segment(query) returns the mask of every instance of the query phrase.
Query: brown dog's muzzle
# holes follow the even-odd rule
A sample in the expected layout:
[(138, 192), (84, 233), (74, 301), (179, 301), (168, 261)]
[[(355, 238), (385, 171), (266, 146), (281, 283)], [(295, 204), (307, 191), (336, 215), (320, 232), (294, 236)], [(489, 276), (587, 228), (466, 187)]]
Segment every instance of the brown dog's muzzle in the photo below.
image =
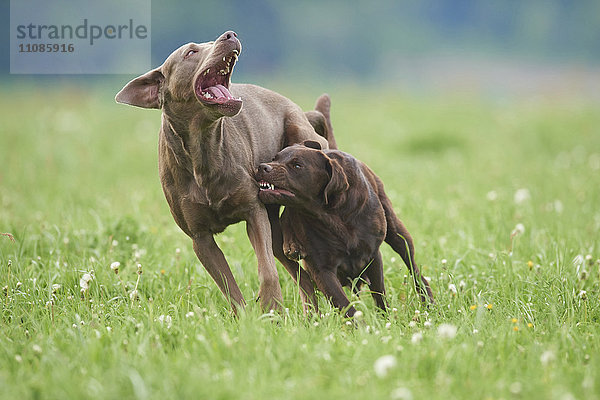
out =
[(281, 178), (280, 174), (273, 173), (275, 168), (269, 163), (260, 163), (256, 176), (259, 186), (259, 197), (262, 202), (268, 204), (284, 204), (286, 199), (295, 198), (295, 194), (288, 190), (277, 186), (276, 184), (281, 184), (279, 178)]

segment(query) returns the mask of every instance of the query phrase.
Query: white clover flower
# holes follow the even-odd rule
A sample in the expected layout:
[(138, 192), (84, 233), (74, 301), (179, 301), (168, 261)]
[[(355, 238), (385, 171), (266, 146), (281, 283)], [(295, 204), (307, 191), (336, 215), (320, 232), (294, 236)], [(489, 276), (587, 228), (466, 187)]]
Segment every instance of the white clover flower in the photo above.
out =
[(586, 300), (587, 298), (587, 292), (585, 290), (581, 290), (578, 295), (579, 295), (579, 296), (582, 300)]
[(413, 334), (411, 338), (411, 343), (413, 344), (417, 344), (422, 341), (423, 337), (423, 335), (421, 332), (417, 332)]
[(120, 273), (119, 272), (120, 262), (116, 261), (112, 263), (111, 263), (110, 267), (112, 271), (116, 274)]
[(82, 291), (87, 291), (89, 288), (89, 284), (93, 279), (93, 275), (89, 273), (85, 273), (80, 280), (80, 286)]
[(393, 400), (412, 400), (413, 398), (412, 392), (407, 388), (403, 387), (400, 387), (395, 389), (391, 392), (390, 397)]
[(412, 320), (408, 323), (408, 327), (412, 328), (416, 327), (417, 324), (416, 321)]
[(456, 296), (457, 292), (457, 290), (456, 286), (452, 283), (451, 282), (448, 286), (448, 290), (451, 292), (452, 296)]
[(521, 188), (516, 191), (514, 195), (514, 202), (517, 204), (521, 204), (529, 200), (531, 197), (529, 190), (525, 188)]
[(553, 351), (549, 350), (547, 350), (543, 352), (540, 357), (540, 361), (543, 366), (546, 366), (551, 363), (556, 359), (556, 357)]
[(461, 291), (465, 289), (466, 287), (466, 282), (463, 280), (462, 279), (459, 283), (459, 288)]
[(158, 322), (165, 326), (166, 326), (167, 329), (171, 328), (172, 324), (172, 317), (169, 315), (160, 315), (157, 319)]
[(52, 293), (56, 293), (57, 292), (61, 289), (61, 285), (59, 284), (54, 284), (50, 287), (52, 288)]
[(562, 202), (558, 199), (554, 201), (554, 209), (556, 213), (560, 214), (564, 211), (564, 207)]
[(375, 361), (374, 366), (375, 373), (379, 378), (383, 378), (387, 376), (390, 369), (394, 368), (397, 365), (397, 361), (394, 355), (385, 355), (380, 357)]
[(35, 353), (40, 354), (42, 353), (42, 349), (38, 344), (34, 344), (32, 347), (32, 349)]
[(498, 197), (497, 192), (493, 190), (491, 191), (489, 191), (486, 195), (487, 200), (490, 201), (495, 201)]
[(134, 301), (138, 299), (139, 297), (139, 293), (137, 289), (132, 290), (129, 295), (131, 301)]
[(522, 384), (519, 382), (515, 382), (510, 385), (509, 390), (512, 394), (517, 395), (521, 393), (522, 389)]
[(362, 318), (364, 315), (362, 311), (358, 310), (359, 311), (356, 311), (354, 315), (354, 319), (358, 320), (362, 319)]
[(442, 338), (443, 339), (452, 339), (456, 336), (457, 332), (457, 327), (451, 324), (445, 324), (447, 323), (439, 325), (437, 331), (438, 337)]
[(432, 322), (429, 320), (428, 320), (424, 322), (423, 326), (426, 328), (430, 328), (432, 326)]
[(194, 316), (194, 312), (192, 311), (189, 312), (185, 314), (186, 318), (190, 318)]
[(517, 223), (511, 234), (511, 236), (514, 236), (523, 234), (525, 232), (525, 228), (523, 224), (521, 223)]

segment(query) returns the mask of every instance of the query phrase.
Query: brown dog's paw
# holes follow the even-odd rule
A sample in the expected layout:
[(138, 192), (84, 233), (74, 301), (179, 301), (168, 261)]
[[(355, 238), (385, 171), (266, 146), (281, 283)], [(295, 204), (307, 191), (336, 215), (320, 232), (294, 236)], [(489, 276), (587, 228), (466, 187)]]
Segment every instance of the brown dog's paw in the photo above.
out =
[(285, 243), (284, 246), (284, 253), (287, 258), (294, 261), (298, 261), (306, 257), (303, 251), (300, 247), (300, 246), (295, 243)]

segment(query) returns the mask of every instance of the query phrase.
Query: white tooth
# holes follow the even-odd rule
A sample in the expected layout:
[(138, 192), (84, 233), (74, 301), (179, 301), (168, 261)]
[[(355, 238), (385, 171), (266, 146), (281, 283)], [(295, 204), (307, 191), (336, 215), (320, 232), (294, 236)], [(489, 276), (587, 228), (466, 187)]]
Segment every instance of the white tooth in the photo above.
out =
[(222, 59), (222, 61), (226, 62), (224, 61), (226, 61), (226, 57), (224, 56)]

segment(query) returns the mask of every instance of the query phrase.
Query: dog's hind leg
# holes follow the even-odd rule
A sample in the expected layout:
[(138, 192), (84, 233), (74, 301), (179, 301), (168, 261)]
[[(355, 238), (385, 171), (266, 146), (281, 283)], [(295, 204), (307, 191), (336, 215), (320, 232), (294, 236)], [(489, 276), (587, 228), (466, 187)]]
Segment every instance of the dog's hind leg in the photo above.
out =
[(399, 254), (408, 268), (413, 278), (417, 292), (422, 302), (426, 303), (428, 299), (432, 303), (434, 302), (433, 295), (429, 283), (422, 275), (415, 261), (414, 254), (414, 246), (412, 238), (405, 226), (398, 218), (395, 213), (389, 200), (385, 195), (381, 196), (382, 190), (380, 193), (380, 199), (384, 208), (387, 224), (387, 232), (384, 240), (391, 246), (393, 250)]
[(303, 304), (303, 309), (306, 314), (311, 309), (318, 314), (318, 305), (313, 283), (308, 274), (298, 263), (287, 258), (284, 253), (283, 248), (283, 237), (279, 217), (280, 205), (266, 205), (267, 210), (271, 226), (273, 253), (276, 258), (281, 262), (293, 279), (295, 283), (299, 286), (301, 299)]

